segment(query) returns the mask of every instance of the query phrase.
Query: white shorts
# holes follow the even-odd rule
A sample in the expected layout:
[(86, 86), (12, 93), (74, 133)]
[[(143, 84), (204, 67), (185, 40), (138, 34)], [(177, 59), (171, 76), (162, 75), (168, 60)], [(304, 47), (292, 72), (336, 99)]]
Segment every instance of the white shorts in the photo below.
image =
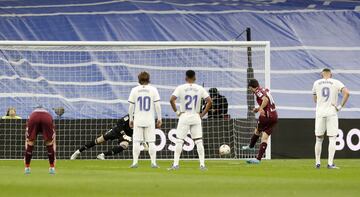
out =
[(197, 114), (188, 115), (186, 114), (182, 114), (179, 119), (176, 136), (179, 139), (185, 139), (188, 133), (190, 132), (192, 139), (196, 139), (201, 138), (203, 137), (201, 120), (199, 115)]
[(326, 130), (327, 136), (337, 136), (338, 134), (338, 116), (336, 115), (331, 115), (333, 116), (321, 117), (316, 117), (315, 124), (315, 135), (318, 136), (323, 136), (325, 133)]
[(134, 124), (133, 135), (133, 141), (138, 142), (154, 142), (156, 141), (155, 128), (155, 124), (150, 125), (152, 126), (147, 127), (143, 127), (135, 126)]

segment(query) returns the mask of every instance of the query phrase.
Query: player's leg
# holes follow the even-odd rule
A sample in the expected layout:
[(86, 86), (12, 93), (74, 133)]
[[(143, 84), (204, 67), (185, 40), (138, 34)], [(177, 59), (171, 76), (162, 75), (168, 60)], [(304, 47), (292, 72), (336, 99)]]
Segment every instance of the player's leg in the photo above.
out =
[(118, 146), (113, 147), (110, 151), (109, 149), (108, 151), (103, 153), (105, 157), (106, 156), (110, 156), (118, 154), (124, 151), (125, 150), (127, 150), (129, 146), (129, 142), (125, 140), (121, 140)]
[(133, 168), (137, 168), (138, 166), (138, 159), (141, 151), (140, 149), (140, 145), (144, 140), (144, 131), (143, 127), (139, 127), (135, 125), (134, 124), (133, 137), (133, 151), (132, 149), (133, 157), (133, 162), (131, 166), (129, 167)]
[(56, 155), (54, 147), (55, 135), (53, 120), (50, 114), (46, 113), (42, 113), (41, 116), (41, 128), (43, 136), (47, 150), (49, 163), (50, 167), (49, 168), (49, 173), (51, 174), (55, 174), (55, 159)]
[(250, 141), (249, 145), (244, 146), (243, 145), (242, 150), (252, 150), (250, 149), (254, 150), (255, 145), (258, 140), (260, 137), (260, 131), (259, 133), (258, 128), (255, 128), (254, 132), (250, 140)]
[(173, 167), (178, 168), (179, 166), (179, 164), (180, 158), (184, 143), (184, 138), (185, 140), (186, 135), (190, 128), (189, 125), (184, 124), (184, 123), (182, 120), (181, 122), (179, 121), (177, 129), (176, 139), (174, 155), (174, 160)]
[[(177, 128), (176, 140), (175, 147), (174, 155), (174, 159), (172, 167), (167, 170), (175, 170), (179, 168), (179, 162), (181, 154), (183, 148), (184, 140), (190, 128), (189, 125), (186, 124), (183, 117), (180, 117), (179, 120)], [(183, 114), (182, 116), (184, 116)]]
[(315, 146), (314, 151), (315, 149), (315, 168), (320, 168), (321, 160), (322, 144), (324, 139), (324, 135), (326, 128), (326, 119), (321, 117), (316, 117), (315, 122), (315, 133), (316, 139)]
[(277, 123), (277, 118), (275, 117), (276, 118), (268, 117), (270, 118), (259, 117), (258, 131), (262, 133), (261, 139), (261, 143), (259, 149), (259, 150), (258, 154), (256, 158), (257, 159), (249, 160), (246, 162), (252, 164), (259, 164), (263, 156), (266, 151), (268, 143), (269, 136), (270, 136), (273, 130), (273, 129)]
[(326, 125), (327, 129), (327, 134), (329, 138), (328, 153), (328, 168), (331, 169), (337, 169), (339, 168), (335, 166), (334, 162), (333, 162), (336, 150), (336, 138), (338, 134), (338, 118), (336, 114), (335, 116), (333, 116), (327, 117)]
[(49, 169), (49, 173), (51, 174), (55, 174), (55, 159), (56, 155), (54, 147), (54, 140), (49, 140), (45, 141), (45, 144), (47, 149), (49, 164), (50, 165)]
[(26, 139), (25, 154), (24, 158), (25, 166), (25, 174), (30, 174), (31, 170), (30, 169), (30, 165), (32, 157), (32, 154), (34, 146), (35, 140), (32, 140)]
[[(129, 144), (131, 141), (131, 137), (122, 135), (118, 135), (119, 142), (119, 146), (114, 147), (110, 150), (107, 151), (107, 152), (99, 154), (97, 157), (97, 159), (104, 160), (105, 158), (105, 156), (110, 156), (118, 154), (123, 151), (128, 149), (129, 145)], [(110, 138), (106, 135), (104, 135), (105, 141), (110, 140)], [(117, 131), (118, 134), (121, 134), (120, 131)]]
[(315, 149), (314, 148), (315, 152), (315, 168), (320, 168), (321, 163), (321, 159), (322, 145), (324, 138), (324, 136), (316, 136)]
[(32, 157), (32, 153), (33, 151), (36, 138), (38, 129), (38, 125), (34, 118), (34, 116), (31, 116), (28, 121), (27, 123), (25, 144), (25, 152), (24, 156), (25, 170), (25, 174), (30, 174), (30, 165)]
[(106, 141), (118, 139), (120, 143), (119, 142), (119, 146), (113, 147), (112, 150), (108, 150), (107, 152), (99, 154), (96, 159), (105, 160), (105, 156), (109, 156), (117, 154), (128, 148), (129, 142), (131, 141), (131, 137), (127, 136), (124, 138), (125, 135), (121, 134), (122, 129), (122, 125), (118, 123), (118, 125), (113, 128), (105, 133), (105, 134), (99, 137), (95, 140), (95, 145), (100, 144)]
[(146, 143), (147, 141), (149, 148), (149, 154), (151, 161), (151, 167), (154, 168), (159, 168), (156, 161), (156, 149), (155, 142), (156, 138), (155, 131), (155, 124), (153, 124), (149, 127), (145, 128), (144, 133), (144, 138)]
[(75, 160), (82, 152), (91, 148), (106, 141), (115, 139), (117, 137), (115, 136), (114, 135), (114, 128), (108, 131), (103, 135), (100, 136), (94, 140), (92, 140), (88, 142), (80, 148), (77, 150), (72, 154), (70, 159), (73, 160)]
[(200, 169), (206, 169), (205, 164), (205, 154), (203, 142), (202, 127), (202, 125), (201, 124), (197, 124), (195, 125), (191, 125), (190, 127), (191, 135), (194, 140), (195, 144), (197, 148), (197, 151), (200, 163)]
[(261, 139), (261, 143), (260, 145), (258, 154), (256, 158), (257, 160), (261, 161), (261, 159), (262, 159), (267, 147), (268, 141), (270, 134), (266, 133), (268, 132), (263, 132), (262, 135)]

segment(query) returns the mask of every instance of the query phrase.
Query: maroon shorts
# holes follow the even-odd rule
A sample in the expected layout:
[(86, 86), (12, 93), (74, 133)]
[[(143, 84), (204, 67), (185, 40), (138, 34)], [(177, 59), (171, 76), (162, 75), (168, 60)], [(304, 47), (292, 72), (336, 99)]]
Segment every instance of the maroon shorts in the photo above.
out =
[(259, 132), (264, 132), (271, 136), (273, 129), (277, 123), (278, 118), (276, 113), (276, 115), (268, 116), (270, 117), (265, 116), (261, 116), (260, 114), (259, 118), (257, 128)]
[(27, 123), (27, 127), (26, 138), (31, 141), (35, 140), (37, 136), (38, 133), (42, 133), (44, 141), (52, 141), (54, 138), (55, 134), (53, 121), (52, 117), (48, 112), (42, 111), (36, 111), (31, 114)]

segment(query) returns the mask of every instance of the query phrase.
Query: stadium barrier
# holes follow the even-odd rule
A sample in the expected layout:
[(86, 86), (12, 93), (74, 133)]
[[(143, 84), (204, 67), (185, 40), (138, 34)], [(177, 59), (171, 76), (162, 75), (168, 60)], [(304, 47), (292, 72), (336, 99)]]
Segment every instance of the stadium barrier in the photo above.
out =
[[(57, 159), (69, 159), (71, 155), (75, 150), (89, 141), (93, 140), (113, 127), (116, 123), (117, 119), (78, 119), (74, 120), (55, 120), (56, 130)], [(233, 127), (233, 120), (218, 120), (214, 119), (210, 121), (206, 120), (203, 121), (204, 133), (204, 141), (205, 153), (207, 158), (219, 158), (218, 147), (224, 143), (228, 144), (233, 148), (233, 152), (229, 157), (236, 158), (234, 151), (234, 146), (240, 147), (235, 143), (235, 133)], [(0, 120), (0, 159), (23, 159), (26, 120)], [(176, 120), (172, 119), (164, 119), (162, 128), (156, 130), (157, 139), (156, 144), (158, 158), (167, 159), (173, 158), (173, 151), (175, 147)], [(82, 153), (79, 159), (96, 159), (97, 155), (117, 145), (117, 139), (112, 142), (107, 142), (104, 144), (96, 146)], [(192, 158), (197, 155), (194, 141), (188, 136), (185, 141), (182, 158)], [(43, 159), (47, 158), (43, 143), (41, 134), (39, 134), (37, 140), (33, 157), (36, 159)], [(132, 159), (131, 151), (125, 151), (117, 156), (111, 157), (109, 159)], [(148, 154), (142, 151), (141, 158), (148, 158)]]
[[(314, 158), (314, 146), (315, 142), (314, 131), (315, 119), (280, 119), (276, 129), (272, 136), (272, 158)], [(359, 119), (339, 119), (339, 135), (337, 139), (336, 146), (337, 152), (336, 150), (335, 158), (360, 158), (360, 123)], [(328, 139), (325, 138), (322, 151), (322, 157), (327, 159), (328, 143)]]
[[(313, 150), (315, 141), (313, 131), (314, 123), (314, 119), (280, 119), (276, 129), (272, 136), (272, 158), (313, 158), (314, 154)], [(80, 119), (76, 120), (55, 120), (57, 136), (57, 159), (68, 159), (73, 152), (82, 145), (91, 140), (93, 140), (116, 124), (116, 119)], [(246, 157), (252, 157), (255, 153), (248, 154), (239, 150), (241, 139), (233, 126), (234, 119), (228, 120), (203, 120), (204, 132), (204, 144), (207, 158), (220, 158), (217, 151), (219, 146), (224, 143), (229, 144), (232, 150), (232, 154), (227, 158), (236, 158), (236, 154), (241, 154)], [(1, 120), (0, 121), (0, 159), (22, 159), (23, 157), (26, 120)], [(360, 130), (359, 120), (353, 119), (342, 119), (340, 122), (340, 134), (337, 140), (337, 147), (336, 158), (360, 158)], [(157, 141), (158, 157), (164, 159), (172, 159), (174, 146), (176, 122), (174, 119), (164, 119), (163, 128), (157, 130)], [(95, 147), (81, 154), (80, 159), (95, 159), (98, 154), (118, 144), (115, 140)], [(194, 158), (196, 155), (196, 147), (194, 151), (194, 142), (189, 138), (187, 138), (185, 144), (182, 158)], [(34, 159), (43, 159), (47, 158), (46, 152), (44, 148), (41, 135), (39, 135), (34, 153)], [(132, 159), (131, 151), (124, 151), (124, 152), (109, 159)], [(323, 146), (323, 156), (326, 157), (327, 153), (327, 138)], [(143, 151), (140, 158), (148, 158), (148, 154)], [(7, 124), (1, 124), (5, 121), (7, 121)]]

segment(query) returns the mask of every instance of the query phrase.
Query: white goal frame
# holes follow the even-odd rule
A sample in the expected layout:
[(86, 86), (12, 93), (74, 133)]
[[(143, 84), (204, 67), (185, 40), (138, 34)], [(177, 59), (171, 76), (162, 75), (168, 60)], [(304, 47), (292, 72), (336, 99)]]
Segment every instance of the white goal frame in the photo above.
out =
[[(271, 76), (270, 69), (271, 71), (270, 62), (270, 41), (0, 41), (0, 46), (19, 46), (17, 47), (26, 46), (83, 46), (99, 46), (97, 47), (106, 46), (134, 46), (147, 47), (155, 46), (183, 47), (200, 47), (198, 46), (207, 47), (205, 46), (214, 47), (222, 47), (226, 46), (233, 47), (239, 46), (244, 47), (263, 47), (265, 52), (264, 57), (264, 66), (265, 74), (264, 72), (265, 84), (264, 84), (266, 88), (271, 88)], [(271, 138), (270, 136), (266, 152), (266, 156), (265, 159), (271, 159)]]

